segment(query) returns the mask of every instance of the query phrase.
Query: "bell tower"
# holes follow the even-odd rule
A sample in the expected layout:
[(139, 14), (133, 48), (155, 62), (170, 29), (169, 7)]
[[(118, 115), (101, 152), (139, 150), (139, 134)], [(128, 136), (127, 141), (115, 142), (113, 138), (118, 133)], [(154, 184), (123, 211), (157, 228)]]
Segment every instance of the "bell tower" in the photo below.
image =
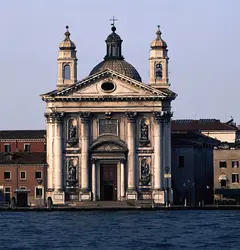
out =
[(167, 53), (168, 53), (167, 44), (161, 37), (161, 33), (159, 24), (158, 29), (156, 33), (156, 39), (152, 41), (151, 45), (149, 63), (150, 61), (150, 79), (149, 83), (152, 87), (157, 88), (167, 88), (169, 87), (168, 76), (168, 61), (169, 59)]
[(75, 44), (70, 40), (70, 35), (69, 28), (70, 27), (66, 26), (65, 39), (61, 42), (59, 46), (58, 59), (58, 77), (57, 88), (60, 89), (64, 88), (77, 82), (77, 65), (76, 48)]

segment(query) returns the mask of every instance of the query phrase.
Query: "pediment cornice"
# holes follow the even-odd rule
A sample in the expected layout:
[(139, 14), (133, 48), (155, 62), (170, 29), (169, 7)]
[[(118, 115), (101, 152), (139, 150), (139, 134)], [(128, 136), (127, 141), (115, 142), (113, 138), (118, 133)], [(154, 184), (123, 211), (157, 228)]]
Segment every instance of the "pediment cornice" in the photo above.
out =
[[(175, 93), (169, 90), (162, 90), (156, 89), (148, 85), (123, 75), (110, 69), (107, 69), (103, 71), (90, 76), (76, 83), (61, 90), (55, 90), (42, 95), (41, 96), (43, 100), (47, 102), (70, 101), (76, 102), (77, 101), (112, 101), (141, 100), (156, 100), (171, 99), (171, 100), (175, 99), (176, 95)], [(143, 96), (144, 95), (134, 96), (115, 96), (111, 95), (93, 96), (92, 95), (86, 96), (87, 95), (81, 96), (71, 96), (85, 86), (90, 84), (103, 78), (107, 78), (108, 77), (113, 77), (119, 79), (124, 82), (126, 82), (131, 85), (138, 89), (144, 90), (149, 95)]]

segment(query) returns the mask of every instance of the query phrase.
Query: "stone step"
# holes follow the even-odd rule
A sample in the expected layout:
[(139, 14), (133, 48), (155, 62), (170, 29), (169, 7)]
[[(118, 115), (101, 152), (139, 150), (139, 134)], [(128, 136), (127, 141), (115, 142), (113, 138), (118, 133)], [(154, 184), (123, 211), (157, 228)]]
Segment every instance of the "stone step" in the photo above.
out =
[(96, 207), (113, 208), (119, 208), (119, 207), (123, 208), (127, 207), (126, 208), (130, 206), (126, 201), (79, 201), (72, 204), (71, 205), (71, 206), (80, 207)]

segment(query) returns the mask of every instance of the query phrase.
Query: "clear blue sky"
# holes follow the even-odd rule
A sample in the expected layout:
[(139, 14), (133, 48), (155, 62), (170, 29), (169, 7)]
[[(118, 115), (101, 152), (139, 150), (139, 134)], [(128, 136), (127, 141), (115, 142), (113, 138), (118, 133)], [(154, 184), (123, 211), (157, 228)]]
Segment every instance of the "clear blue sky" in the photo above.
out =
[(70, 26), (71, 37), (77, 46), (78, 56), (78, 79), (85, 77), (97, 63), (101, 61), (105, 54), (105, 40), (110, 31), (110, 18), (114, 15), (119, 20), (116, 25), (118, 34), (123, 38), (123, 52), (125, 59), (136, 67), (145, 83), (148, 83), (149, 61), (148, 63), (150, 41), (155, 38), (156, 26), (160, 23), (163, 39), (168, 43), (170, 60), (169, 65), (171, 88), (179, 95), (173, 103), (174, 118), (187, 118), (191, 119), (208, 118), (216, 118), (224, 121), (233, 116), (236, 122), (240, 124), (240, 116), (238, 104), (240, 85), (239, 77), (240, 69), (240, 0), (203, 0), (199, 1), (187, 0), (131, 0), (123, 0), (119, 1), (109, 0), (87, 0), (83, 1), (75, 0), (43, 0), (39, 1), (31, 0), (1, 0), (0, 5), (0, 21), (1, 25), (0, 54), (1, 89), (0, 94), (0, 129), (38, 129), (45, 128), (45, 121), (44, 117), (45, 103), (40, 99), (39, 95), (54, 89), (57, 82), (57, 65), (58, 45), (63, 39), (66, 25)]

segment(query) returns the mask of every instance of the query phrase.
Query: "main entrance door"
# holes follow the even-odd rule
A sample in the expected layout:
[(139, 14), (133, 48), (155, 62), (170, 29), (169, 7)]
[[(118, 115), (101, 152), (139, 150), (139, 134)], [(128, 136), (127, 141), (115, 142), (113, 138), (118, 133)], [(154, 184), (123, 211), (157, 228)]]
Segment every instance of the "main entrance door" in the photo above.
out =
[(117, 165), (111, 164), (101, 164), (100, 169), (100, 192), (101, 200), (105, 200), (112, 201), (117, 200)]

